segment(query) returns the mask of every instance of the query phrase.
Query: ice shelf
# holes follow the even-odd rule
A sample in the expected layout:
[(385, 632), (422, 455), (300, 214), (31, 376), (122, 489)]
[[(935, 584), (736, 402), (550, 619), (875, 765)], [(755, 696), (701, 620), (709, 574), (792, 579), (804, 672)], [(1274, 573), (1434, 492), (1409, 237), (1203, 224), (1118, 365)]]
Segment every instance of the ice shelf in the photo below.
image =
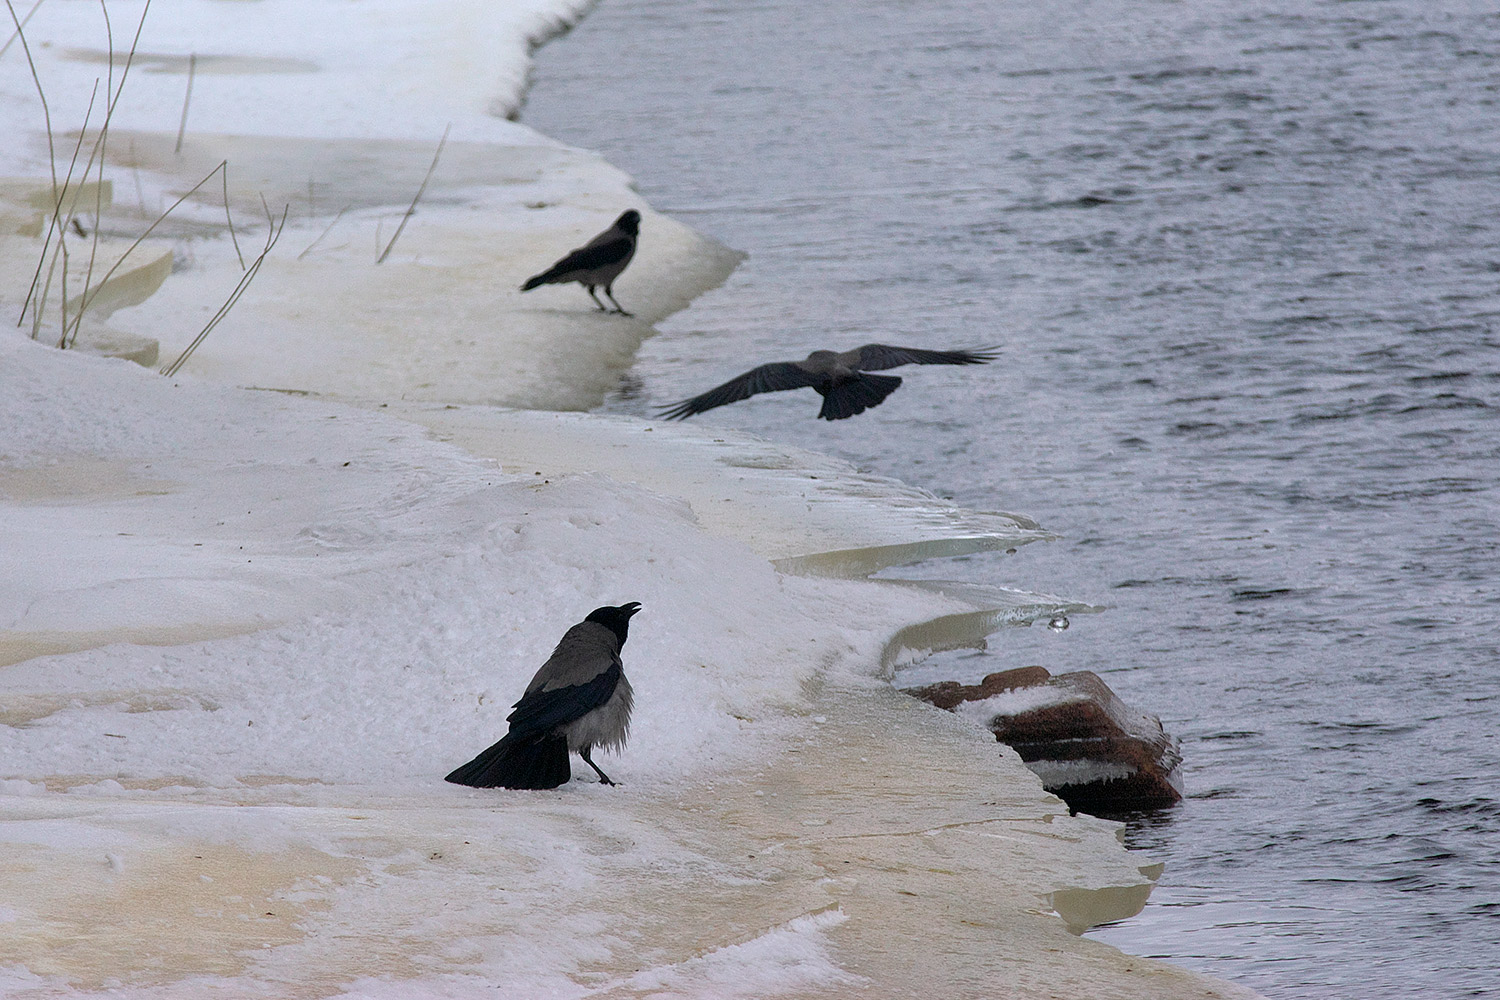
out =
[(400, 406), (394, 412), (432, 428), (437, 438), (499, 462), (507, 471), (546, 476), (594, 472), (685, 499), (705, 529), (739, 539), (786, 573), (861, 578), (882, 568), (983, 550), (1006, 549), (1054, 537), (1025, 515), (965, 510), (896, 480), (862, 473), (846, 462), (734, 432), (624, 417), (537, 412), (510, 412), (486, 407)]
[[(1068, 814), (1012, 756), (947, 715), (886, 689), (823, 683), (809, 697), (800, 721), (777, 723), (758, 735), (760, 759), (704, 780), (606, 789), (589, 783), (553, 793), (430, 791), (397, 796), (318, 786), (303, 807), (277, 803), (276, 777), (235, 797), (170, 787), (100, 805), (97, 796), (36, 795), (8, 801), (5, 835), (14, 864), (1, 875), (15, 914), (0, 945), (0, 966), (25, 965), (31, 977), (0, 978), (19, 997), (67, 983), (84, 990), (114, 983), (117, 996), (191, 996), (214, 988), (251, 996), (479, 997), (497, 986), (519, 996), (762, 996), (979, 997), (992, 996), (1245, 997), (1249, 993), (1076, 936), (1069, 931), (1130, 914), (1143, 902), (1155, 871), (1118, 848), (1115, 825)], [(142, 969), (130, 957), (145, 953), (155, 968)]]

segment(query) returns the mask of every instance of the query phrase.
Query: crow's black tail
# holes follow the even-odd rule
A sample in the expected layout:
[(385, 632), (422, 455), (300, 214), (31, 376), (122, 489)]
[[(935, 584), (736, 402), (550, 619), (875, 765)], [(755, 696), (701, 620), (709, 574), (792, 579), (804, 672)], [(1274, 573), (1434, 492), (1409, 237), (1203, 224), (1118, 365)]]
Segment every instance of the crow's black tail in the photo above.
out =
[(543, 284), (549, 283), (555, 280), (558, 275), (557, 269), (553, 268), (529, 278), (521, 287), (521, 291), (525, 292), (533, 289)]
[(530, 740), (518, 741), (508, 735), (467, 763), (445, 776), (448, 782), (475, 787), (503, 787), (515, 789), (545, 789), (559, 787), (571, 778), (571, 769), (566, 737), (559, 733)]
[(819, 417), (832, 421), (851, 417), (879, 404), (903, 382), (899, 376), (889, 376), (860, 373), (856, 378), (835, 386), (825, 395)]

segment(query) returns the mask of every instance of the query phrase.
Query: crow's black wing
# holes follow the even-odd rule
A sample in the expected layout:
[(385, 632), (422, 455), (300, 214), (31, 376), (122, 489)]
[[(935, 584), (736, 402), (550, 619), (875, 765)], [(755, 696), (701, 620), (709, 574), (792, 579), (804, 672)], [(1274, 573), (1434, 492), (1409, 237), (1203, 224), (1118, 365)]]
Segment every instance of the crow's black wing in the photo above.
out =
[(660, 415), (667, 419), (682, 419), (716, 407), (743, 400), (759, 393), (815, 386), (826, 377), (809, 372), (796, 362), (778, 362), (762, 365), (704, 393), (661, 410)]
[(873, 344), (869, 344), (841, 355), (841, 360), (860, 370), (867, 371), (887, 369), (908, 364), (938, 364), (963, 365), (987, 363), (999, 356), (998, 350), (992, 349), (958, 350), (944, 351)]
[(531, 692), (517, 702), (507, 720), (510, 724), (509, 736), (524, 740), (533, 736), (550, 732), (556, 727), (573, 721), (608, 702), (623, 675), (621, 664), (616, 659), (608, 668), (586, 683)]
[(572, 276), (616, 264), (630, 256), (633, 251), (634, 243), (630, 237), (621, 234), (606, 241), (593, 243), (571, 252), (547, 270), (528, 279), (521, 287), (522, 291), (528, 291), (543, 284), (562, 282), (574, 280)]
[(560, 275), (575, 271), (591, 270), (617, 263), (629, 255), (635, 245), (631, 238), (622, 234), (615, 234), (614, 238), (592, 243), (586, 246), (573, 251), (556, 263), (551, 271)]

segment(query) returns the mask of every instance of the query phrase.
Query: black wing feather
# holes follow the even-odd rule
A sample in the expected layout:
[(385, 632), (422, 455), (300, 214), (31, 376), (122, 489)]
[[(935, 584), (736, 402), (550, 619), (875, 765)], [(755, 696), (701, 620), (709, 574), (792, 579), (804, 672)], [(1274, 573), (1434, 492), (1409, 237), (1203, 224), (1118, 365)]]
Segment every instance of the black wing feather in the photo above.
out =
[(573, 251), (554, 264), (552, 268), (529, 279), (523, 286), (523, 290), (528, 290), (542, 284), (564, 279), (566, 275), (579, 271), (592, 270), (614, 264), (625, 258), (633, 249), (633, 241), (628, 237), (621, 235), (605, 242), (589, 245)]
[(557, 727), (573, 721), (608, 702), (623, 675), (621, 664), (617, 661), (590, 681), (582, 684), (529, 693), (516, 703), (513, 712), (507, 717), (510, 727), (509, 736), (521, 740), (540, 734), (548, 733)]
[(867, 344), (847, 354), (857, 359), (854, 367), (866, 371), (887, 369), (908, 364), (941, 364), (958, 365), (983, 364), (993, 360), (999, 356), (999, 351), (992, 349), (958, 350), (933, 350), (874, 344)]
[(825, 396), (819, 417), (830, 421), (849, 418), (879, 404), (903, 382), (899, 376), (861, 374), (856, 378), (838, 385)]
[(760, 393), (816, 386), (824, 377), (809, 372), (796, 362), (778, 362), (762, 365), (702, 394), (663, 409), (660, 415), (667, 419), (681, 419), (720, 406), (743, 400)]

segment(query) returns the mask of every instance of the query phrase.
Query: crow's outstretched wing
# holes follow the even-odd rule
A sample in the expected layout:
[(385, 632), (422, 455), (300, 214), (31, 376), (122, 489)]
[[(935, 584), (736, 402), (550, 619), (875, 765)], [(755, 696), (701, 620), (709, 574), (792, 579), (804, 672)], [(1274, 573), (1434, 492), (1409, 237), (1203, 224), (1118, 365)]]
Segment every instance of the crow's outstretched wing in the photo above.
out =
[(666, 419), (683, 419), (716, 407), (743, 400), (760, 393), (816, 386), (824, 377), (810, 372), (796, 362), (777, 362), (759, 366), (711, 390), (661, 410), (660, 415)]
[(965, 365), (986, 363), (998, 357), (1000, 353), (994, 349), (954, 350), (947, 351), (872, 344), (868, 344), (840, 356), (841, 360), (853, 367), (864, 371), (883, 370), (909, 364), (936, 364)]

